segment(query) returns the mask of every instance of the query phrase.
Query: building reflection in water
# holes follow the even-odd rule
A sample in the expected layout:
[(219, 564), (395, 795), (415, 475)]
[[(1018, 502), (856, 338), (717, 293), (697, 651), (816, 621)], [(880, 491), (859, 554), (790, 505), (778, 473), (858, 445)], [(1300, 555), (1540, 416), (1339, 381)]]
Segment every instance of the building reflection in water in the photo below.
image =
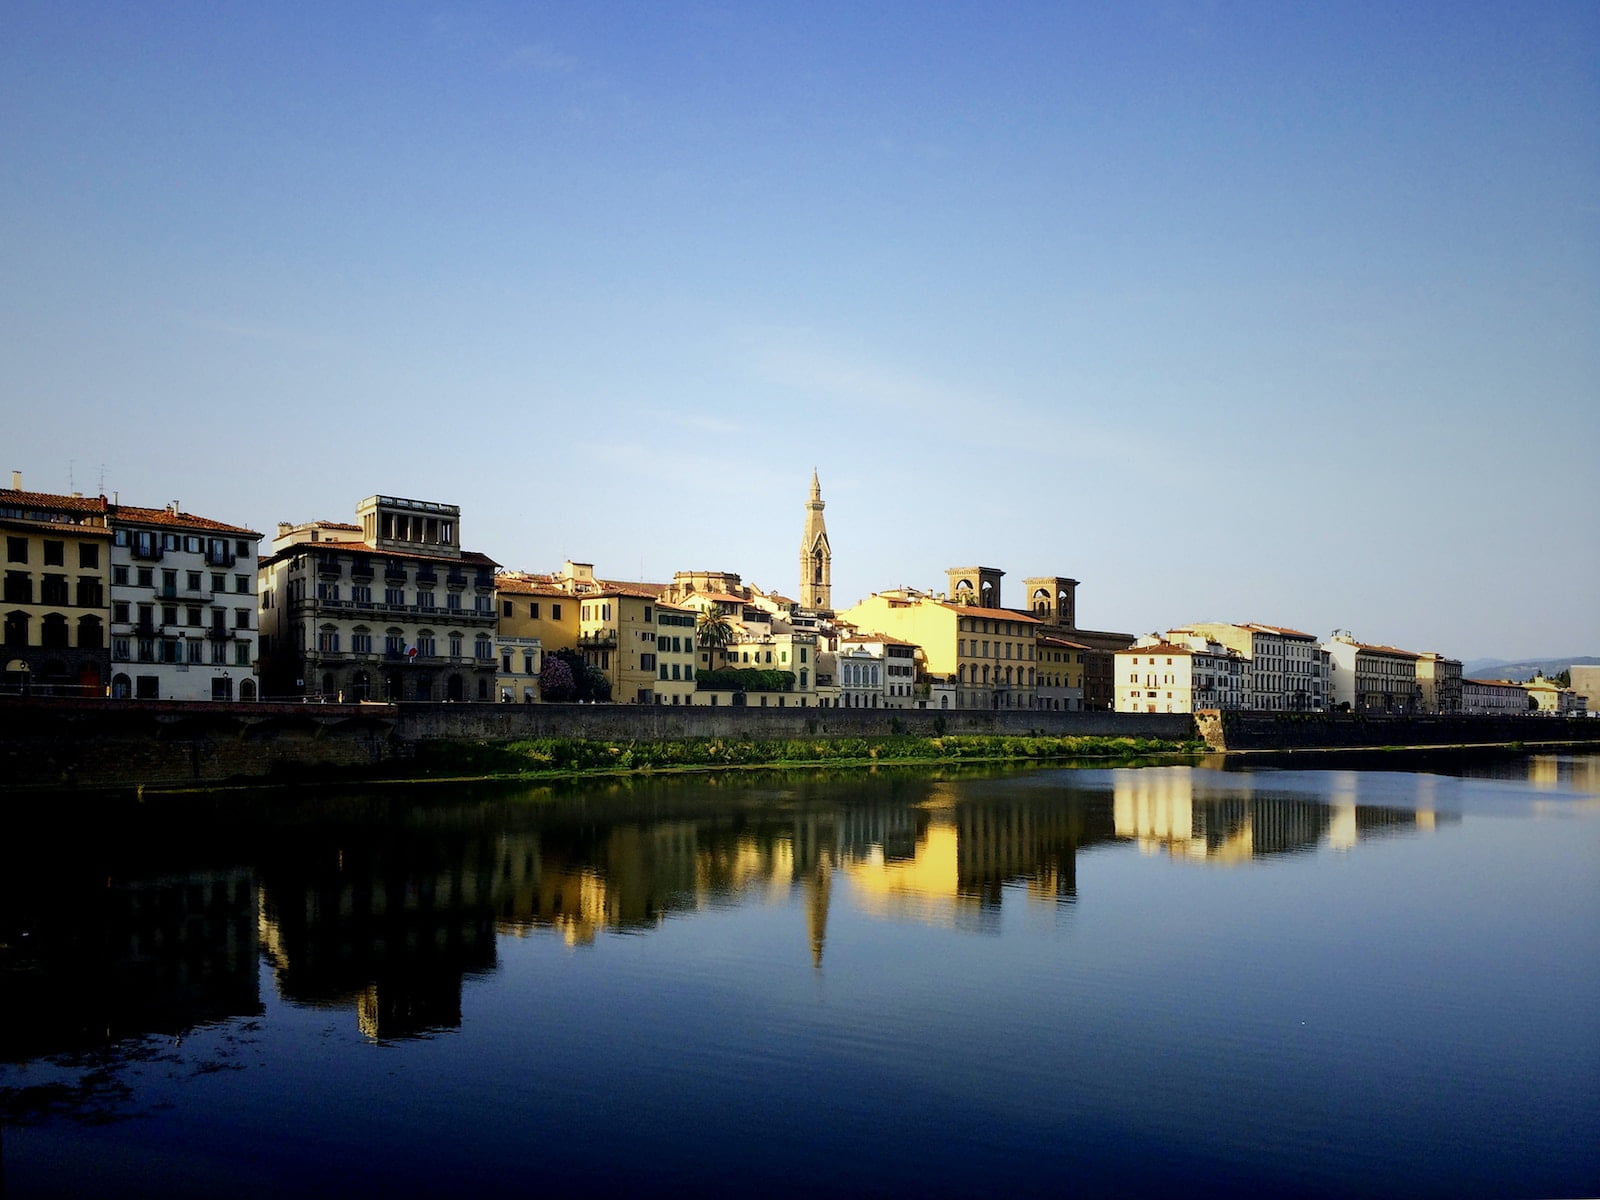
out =
[(148, 1034), (177, 1039), (201, 1024), (263, 1012), (258, 988), (257, 891), (253, 871), (241, 868), (179, 872), (148, 879), (126, 880), (114, 876), (89, 883), (76, 873), (7, 880), (4, 935), (4, 1021), (0, 1023), (0, 1063), (91, 1049)]
[(349, 1009), (366, 1035), (382, 1041), (459, 1027), (464, 980), (496, 968), (496, 937), (553, 933), (572, 946), (588, 945), (604, 932), (645, 932), (676, 915), (737, 904), (793, 904), (805, 917), (796, 934), (816, 968), (823, 964), (829, 922), (843, 902), (868, 917), (984, 932), (998, 929), (1003, 904), (1020, 903), (1059, 912), (1076, 900), (1079, 851), (1120, 840), (1186, 861), (1231, 865), (1321, 847), (1347, 850), (1375, 834), (1430, 828), (1435, 820), (1425, 779), (1416, 811), (1360, 802), (1361, 772), (1330, 773), (1320, 802), (1223, 773), (1177, 767), (1108, 771), (1087, 791), (1063, 785), (1008, 791), (922, 778), (865, 783), (842, 803), (835, 788), (743, 795), (743, 805), (679, 788), (675, 809), (659, 818), (661, 795), (645, 793), (638, 802), (397, 808), (384, 821), (313, 822), (258, 847), (256, 868), (183, 874), (80, 891), (54, 907), (37, 895), (28, 909), (40, 969), (32, 982), (8, 987), (5, 1041), (14, 1059), (142, 1032), (179, 1030), (194, 1022), (260, 1012), (256, 963), (264, 955), (281, 996), (295, 1003)]
[(1417, 778), (1414, 809), (1359, 804), (1359, 772), (1330, 772), (1324, 782), (1326, 799), (1313, 800), (1291, 792), (1258, 789), (1234, 776), (1216, 777), (1183, 767), (1112, 771), (1115, 836), (1133, 841), (1146, 853), (1163, 853), (1178, 859), (1222, 865), (1243, 864), (1269, 856), (1309, 851), (1321, 847), (1347, 851), (1365, 838), (1391, 833), (1433, 830), (1441, 819), (1435, 802), (1438, 780), (1424, 775)]

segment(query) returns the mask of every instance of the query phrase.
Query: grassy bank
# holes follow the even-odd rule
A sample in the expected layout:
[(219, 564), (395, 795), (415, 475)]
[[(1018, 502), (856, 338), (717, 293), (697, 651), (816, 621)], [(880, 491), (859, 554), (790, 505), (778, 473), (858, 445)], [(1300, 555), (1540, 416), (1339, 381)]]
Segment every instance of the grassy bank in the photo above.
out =
[(1064, 760), (1071, 759), (1118, 759), (1203, 752), (1203, 742), (1117, 737), (1087, 737), (950, 735), (931, 737), (896, 735), (859, 738), (624, 740), (543, 738), (506, 741), (443, 741), (421, 744), (411, 765), (427, 772), (486, 778), (527, 778), (559, 775), (801, 766), (813, 764), (850, 765)]

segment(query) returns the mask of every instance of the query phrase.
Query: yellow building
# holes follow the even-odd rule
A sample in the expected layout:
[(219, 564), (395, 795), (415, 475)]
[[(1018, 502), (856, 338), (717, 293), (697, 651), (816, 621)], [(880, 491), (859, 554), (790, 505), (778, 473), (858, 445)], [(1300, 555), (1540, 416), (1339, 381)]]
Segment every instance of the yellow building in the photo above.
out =
[(112, 539), (105, 497), (66, 496), (22, 491), (20, 473), (13, 473), (11, 489), (0, 489), (0, 522), (5, 538), (3, 675), (0, 679), (0, 693), (103, 697), (108, 678), (109, 652), (107, 643), (108, 589)]
[[(1016, 611), (941, 600), (910, 588), (874, 593), (838, 615), (840, 620), (861, 629), (885, 633), (910, 645), (922, 647), (928, 676), (954, 684), (957, 709), (1031, 709), (1036, 707), (1037, 672), (1036, 619)], [(979, 594), (975, 587), (966, 594)]]
[(1085, 658), (1092, 651), (1086, 645), (1051, 635), (1041, 634), (1037, 640), (1037, 699), (1039, 708), (1051, 711), (1081, 711), (1083, 707)]

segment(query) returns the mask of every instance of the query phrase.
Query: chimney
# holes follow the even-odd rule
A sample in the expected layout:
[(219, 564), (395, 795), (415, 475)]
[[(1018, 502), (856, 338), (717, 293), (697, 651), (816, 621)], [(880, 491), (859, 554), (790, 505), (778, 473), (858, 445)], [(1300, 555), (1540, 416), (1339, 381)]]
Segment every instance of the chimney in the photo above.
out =
[(12, 490), (22, 491), (22, 477), (21, 472), (13, 469), (11, 486)]

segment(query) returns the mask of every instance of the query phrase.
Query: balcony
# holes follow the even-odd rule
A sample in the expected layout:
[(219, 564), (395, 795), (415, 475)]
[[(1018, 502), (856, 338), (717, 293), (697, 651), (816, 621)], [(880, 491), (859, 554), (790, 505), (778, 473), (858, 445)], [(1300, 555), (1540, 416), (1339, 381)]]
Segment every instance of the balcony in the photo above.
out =
[(467, 586), (467, 578), (464, 572), (452, 570), (448, 574), (446, 578), (446, 586), (453, 589), (464, 588)]
[(416, 577), (416, 581), (419, 586), (422, 585), (432, 586), (437, 583), (438, 577), (434, 569), (430, 568), (420, 568), (417, 573)]
[(371, 581), (374, 577), (374, 569), (370, 561), (363, 560), (352, 563), (350, 574), (352, 579)]
[(319, 576), (327, 578), (335, 578), (343, 576), (342, 563), (339, 558), (331, 555), (318, 555), (316, 559), (316, 570)]
[(583, 648), (615, 648), (618, 643), (618, 635), (616, 630), (599, 630), (581, 633), (578, 638), (578, 647)]

